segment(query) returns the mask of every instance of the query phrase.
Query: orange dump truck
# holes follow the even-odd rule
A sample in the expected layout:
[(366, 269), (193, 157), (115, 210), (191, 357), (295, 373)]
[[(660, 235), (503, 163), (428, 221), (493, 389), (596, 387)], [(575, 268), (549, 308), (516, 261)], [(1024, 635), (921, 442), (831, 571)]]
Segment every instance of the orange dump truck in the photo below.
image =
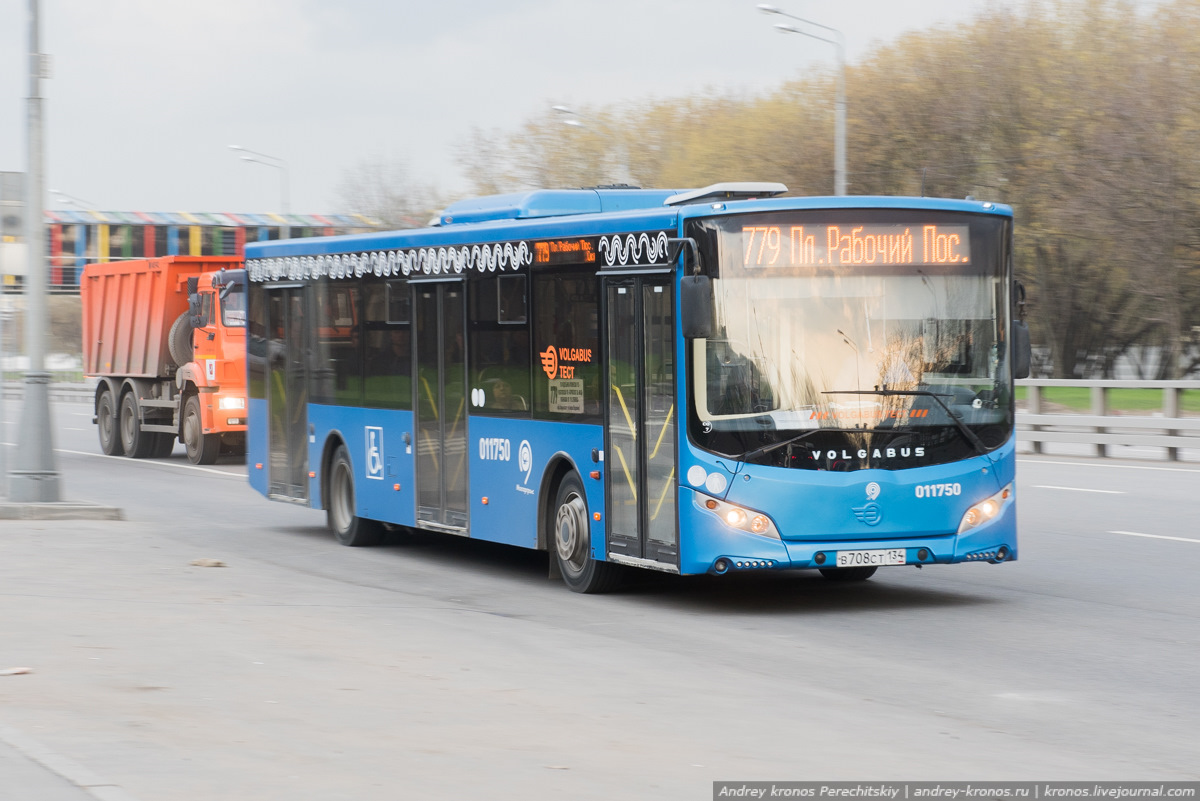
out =
[(93, 403), (102, 452), (139, 458), (169, 456), (178, 440), (184, 443), (189, 461), (195, 464), (211, 464), (221, 453), (244, 454), (246, 423), (246, 275), (241, 258), (173, 256), (152, 259), (91, 264), (85, 268), (81, 281), (84, 373), (99, 379)]

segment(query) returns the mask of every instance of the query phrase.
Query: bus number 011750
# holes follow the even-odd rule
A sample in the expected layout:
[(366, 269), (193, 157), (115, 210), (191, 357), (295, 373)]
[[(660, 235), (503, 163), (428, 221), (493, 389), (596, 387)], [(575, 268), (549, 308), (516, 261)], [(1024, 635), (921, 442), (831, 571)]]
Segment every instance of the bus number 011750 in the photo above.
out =
[(961, 484), (957, 483), (940, 483), (936, 484), (916, 485), (915, 490), (915, 496), (918, 498), (930, 498), (948, 496), (956, 496), (961, 495)]

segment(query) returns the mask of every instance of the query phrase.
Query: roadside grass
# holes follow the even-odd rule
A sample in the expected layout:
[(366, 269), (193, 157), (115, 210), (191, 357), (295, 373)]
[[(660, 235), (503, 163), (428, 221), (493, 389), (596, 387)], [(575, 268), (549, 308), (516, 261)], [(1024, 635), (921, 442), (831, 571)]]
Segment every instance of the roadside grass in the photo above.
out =
[[(1163, 407), (1162, 390), (1149, 388), (1137, 389), (1111, 389), (1107, 391), (1108, 407), (1110, 411), (1160, 412)], [(1041, 391), (1043, 400), (1064, 406), (1076, 412), (1085, 413), (1091, 411), (1091, 398), (1090, 389), (1085, 387), (1042, 387)], [(1200, 390), (1184, 390), (1180, 395), (1180, 412), (1200, 413)], [(1019, 402), (1028, 399), (1028, 387), (1016, 387), (1016, 398)]]

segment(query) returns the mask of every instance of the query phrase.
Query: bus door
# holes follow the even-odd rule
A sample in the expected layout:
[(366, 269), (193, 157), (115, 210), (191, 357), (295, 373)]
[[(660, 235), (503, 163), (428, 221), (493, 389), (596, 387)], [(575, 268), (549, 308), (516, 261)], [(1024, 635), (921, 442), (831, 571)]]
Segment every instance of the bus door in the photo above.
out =
[(608, 388), (606, 468), (608, 507), (608, 541), (610, 554), (678, 566), (676, 498), (676, 426), (673, 283), (671, 274), (606, 277), (606, 381)]
[(307, 382), (307, 330), (304, 301), (304, 289), (300, 286), (266, 288), (267, 306), (268, 355), (266, 391), (269, 421), (268, 436), (268, 495), (272, 498), (295, 501), (308, 501)]
[(415, 295), (414, 333), (416, 354), (415, 407), (417, 411), (416, 434), (416, 488), (417, 524), (423, 527), (465, 534), (468, 526), (467, 485), (467, 431), (465, 338), (465, 284), (461, 281), (449, 282), (412, 282)]

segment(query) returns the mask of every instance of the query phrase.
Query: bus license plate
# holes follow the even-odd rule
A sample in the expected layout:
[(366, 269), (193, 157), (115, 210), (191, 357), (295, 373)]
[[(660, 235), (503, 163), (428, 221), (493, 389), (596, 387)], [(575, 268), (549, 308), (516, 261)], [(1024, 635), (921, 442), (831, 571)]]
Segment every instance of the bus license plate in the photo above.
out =
[(899, 565), (906, 564), (906, 549), (888, 549), (886, 550), (847, 551), (838, 551), (836, 559), (836, 567), (876, 566)]

